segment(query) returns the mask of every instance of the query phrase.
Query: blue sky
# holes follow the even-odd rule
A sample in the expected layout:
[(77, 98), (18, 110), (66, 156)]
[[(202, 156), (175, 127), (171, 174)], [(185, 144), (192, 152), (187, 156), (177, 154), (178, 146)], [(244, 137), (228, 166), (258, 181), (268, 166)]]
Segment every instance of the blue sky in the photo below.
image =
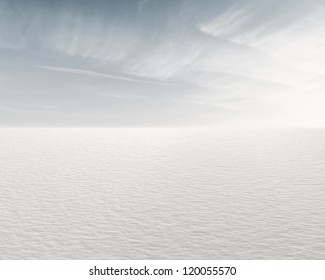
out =
[(248, 125), (325, 126), (325, 96), (325, 1), (273, 0), (264, 1), (202, 0), (118, 0), (64, 1), (0, 0), (0, 126), (31, 126), (175, 126), (208, 125), (244, 126)]

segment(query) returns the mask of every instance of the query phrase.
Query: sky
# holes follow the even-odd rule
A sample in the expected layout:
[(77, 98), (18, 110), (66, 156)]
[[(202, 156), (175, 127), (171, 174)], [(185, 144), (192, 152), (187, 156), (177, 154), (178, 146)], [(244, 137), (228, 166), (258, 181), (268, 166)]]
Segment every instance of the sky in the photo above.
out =
[(325, 127), (325, 2), (321, 0), (245, 0), (74, 0), (0, 0), (0, 126), (286, 126)]

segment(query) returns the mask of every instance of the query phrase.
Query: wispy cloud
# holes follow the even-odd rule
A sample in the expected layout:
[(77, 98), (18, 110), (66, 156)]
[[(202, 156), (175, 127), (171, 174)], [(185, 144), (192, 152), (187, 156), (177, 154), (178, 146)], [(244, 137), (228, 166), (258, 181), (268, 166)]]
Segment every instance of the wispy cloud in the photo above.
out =
[[(98, 78), (102, 78), (119, 80), (127, 82), (138, 83), (140, 83), (159, 84), (164, 82), (160, 80), (152, 80), (144, 79), (144, 78), (140, 76), (136, 77), (135, 76), (131, 77), (122, 76), (120, 75), (116, 75), (104, 73), (93, 71), (82, 69), (73, 68), (61, 67), (56, 67), (40, 65), (37, 65), (37, 67), (43, 69), (47, 70), (60, 72), (86, 76)], [(126, 74), (130, 74), (130, 71), (129, 73)]]
[[(30, 100), (32, 106), (45, 105), (44, 110), (55, 111), (55, 106), (73, 111), (75, 115), (96, 114), (105, 121), (111, 119), (131, 120), (136, 114), (139, 120), (154, 119), (164, 120), (163, 115), (180, 116), (172, 110), (178, 110), (188, 116), (196, 105), (200, 115), (207, 108), (209, 116), (230, 110), (233, 118), (241, 119), (246, 114), (247, 118), (264, 118), (280, 120), (285, 118), (293, 121), (302, 112), (310, 116), (311, 122), (325, 117), (319, 104), (324, 104), (325, 46), (325, 6), (323, 2), (314, 0), (308, 1), (287, 0), (257, 1), (172, 0), (160, 1), (151, 0), (87, 1), (58, 1), (54, 4), (47, 1), (0, 0), (0, 101)], [(20, 109), (30, 110), (27, 102)]]
[(227, 10), (221, 14), (216, 18), (209, 22), (205, 23), (199, 25), (199, 29), (204, 32), (213, 36), (223, 36), (227, 37), (238, 31), (243, 29), (245, 24), (251, 16), (251, 13), (242, 8), (238, 8), (238, 5), (233, 5)]

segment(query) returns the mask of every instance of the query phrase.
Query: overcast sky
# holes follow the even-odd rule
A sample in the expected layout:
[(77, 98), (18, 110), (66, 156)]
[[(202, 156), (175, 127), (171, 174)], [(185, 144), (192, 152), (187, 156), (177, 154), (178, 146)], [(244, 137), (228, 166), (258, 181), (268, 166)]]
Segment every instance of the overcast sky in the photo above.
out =
[(325, 126), (325, 2), (321, 0), (243, 0), (96, 0), (60, 1), (0, 0), (0, 125), (93, 126), (250, 125)]

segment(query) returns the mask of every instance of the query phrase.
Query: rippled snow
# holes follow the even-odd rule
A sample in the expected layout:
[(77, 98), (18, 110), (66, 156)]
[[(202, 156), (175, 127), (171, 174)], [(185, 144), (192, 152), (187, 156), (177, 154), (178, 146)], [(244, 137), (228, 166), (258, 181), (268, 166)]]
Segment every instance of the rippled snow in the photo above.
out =
[(2, 128), (0, 132), (0, 259), (325, 259), (325, 129), (307, 129), (230, 131), (209, 129), (171, 128), (32, 128)]

